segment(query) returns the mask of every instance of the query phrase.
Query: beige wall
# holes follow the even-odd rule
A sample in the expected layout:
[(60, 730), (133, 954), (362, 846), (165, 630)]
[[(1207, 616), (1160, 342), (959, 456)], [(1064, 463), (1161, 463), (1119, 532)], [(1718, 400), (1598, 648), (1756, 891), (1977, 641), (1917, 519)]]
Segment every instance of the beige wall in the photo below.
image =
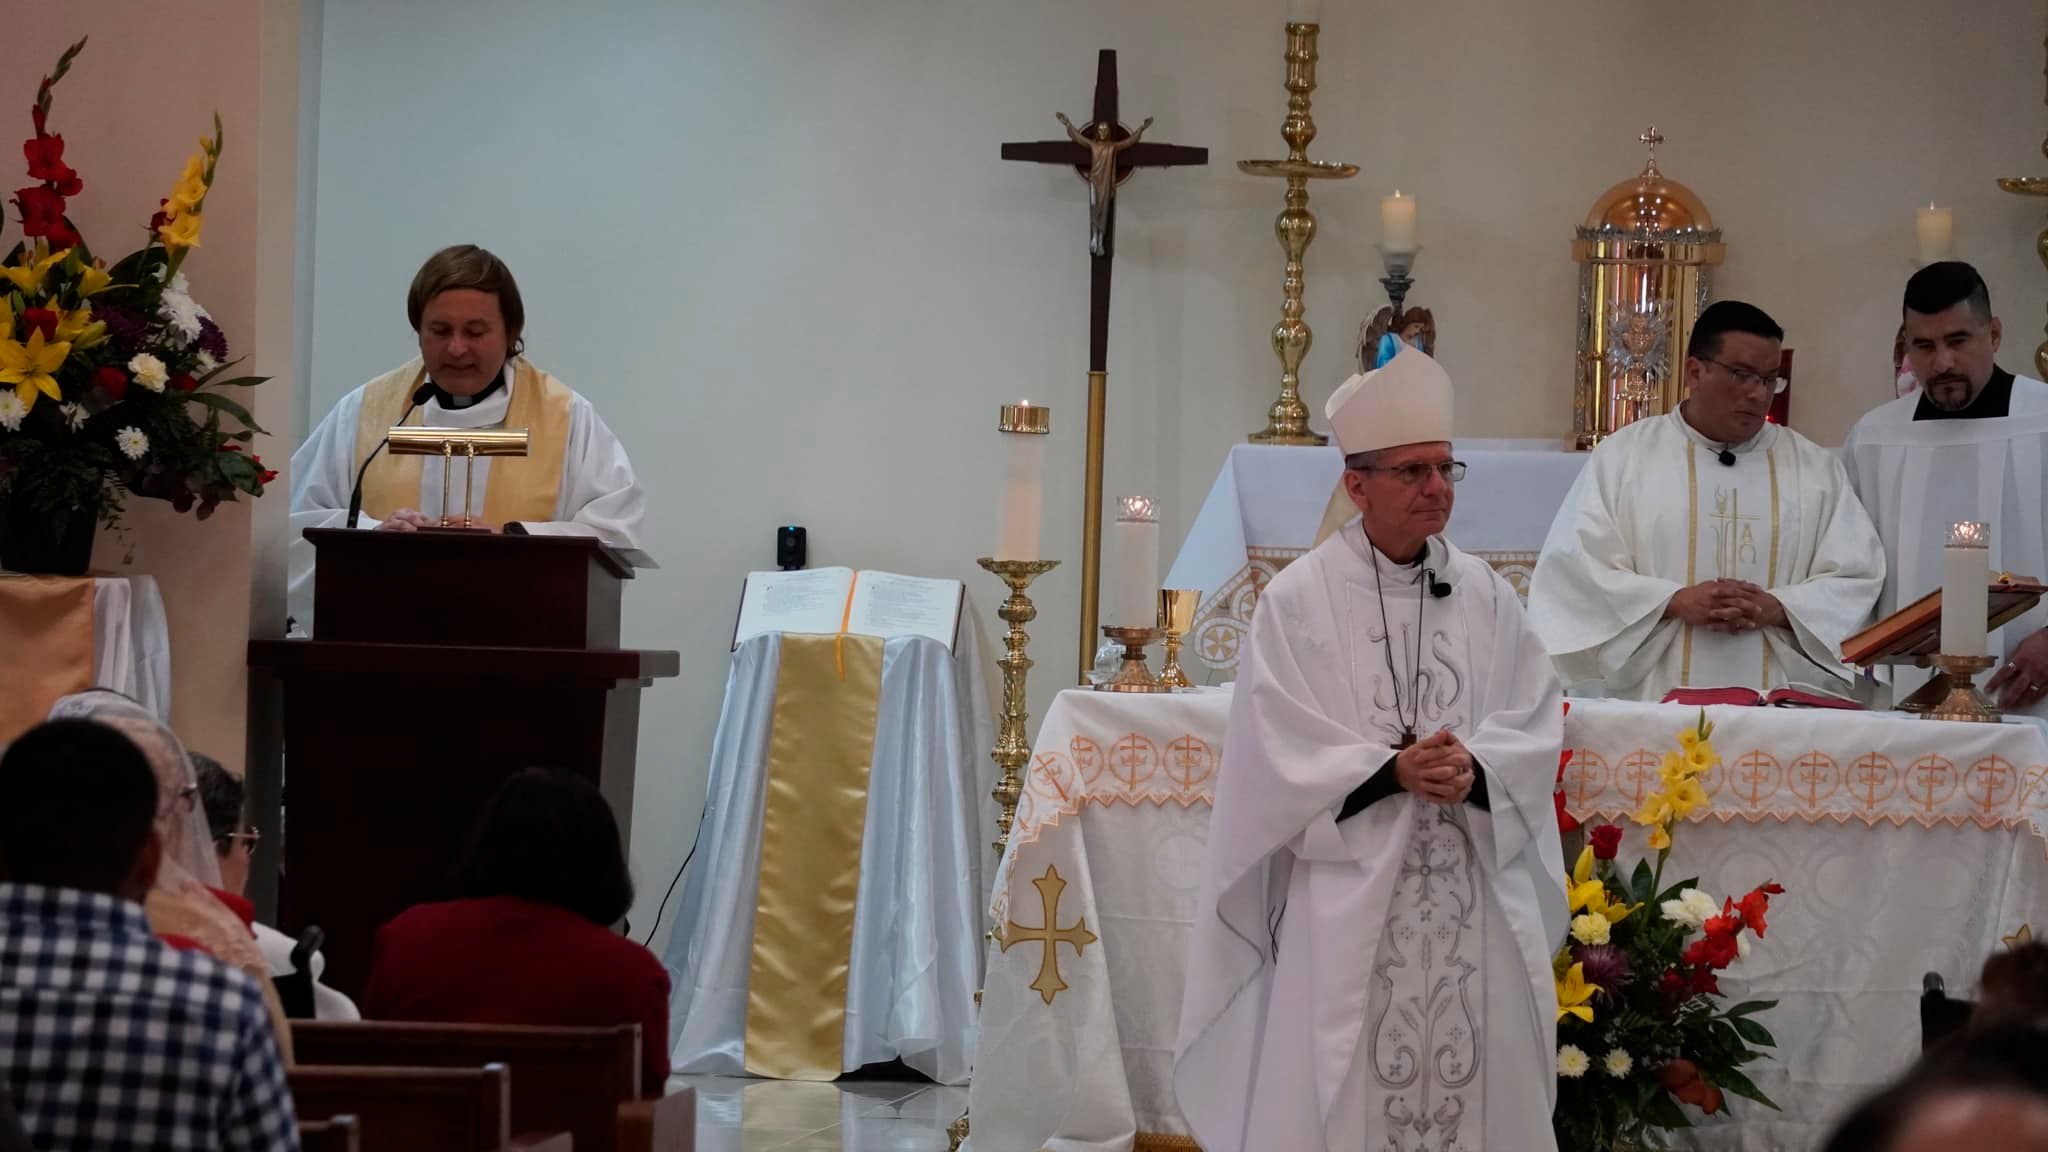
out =
[[(965, 579), (990, 633), (999, 586), (972, 563), (994, 544), (996, 405), (1023, 395), (1055, 406), (1045, 540), (1064, 566), (1038, 584), (1036, 716), (1074, 663), (1087, 277), (1084, 190), (1068, 172), (998, 161), (998, 142), (1055, 136), (1054, 110), (1086, 113), (1097, 47), (1119, 47), (1126, 120), (1156, 116), (1155, 138), (1210, 147), (1209, 168), (1143, 174), (1124, 188), (1111, 349), (1109, 492), (1158, 496), (1169, 559), (1227, 449), (1260, 423), (1277, 378), (1266, 334), (1279, 312), (1278, 187), (1237, 173), (1235, 159), (1279, 155), (1283, 94), (1278, 0), (765, 0), (726, 4), (331, 0), (322, 32), (312, 413), (412, 352), (402, 293), (419, 260), (441, 244), (475, 240), (504, 254), (522, 279), (534, 357), (590, 397), (623, 438), (654, 497), (646, 545), (665, 564), (628, 593), (631, 641), (683, 650), (684, 678), (657, 687), (645, 708), (634, 841), (645, 925), (695, 826), (742, 574), (771, 564), (774, 526), (806, 523), (816, 561)], [(1794, 422), (1828, 442), (1889, 391), (1889, 345), (1913, 247), (1913, 208), (1932, 199), (1955, 206), (1958, 254), (1983, 266), (2025, 366), (2048, 290), (2030, 246), (2042, 209), (1998, 193), (1994, 176), (2048, 171), (2041, 154), (2044, 10), (2038, 1), (1730, 0), (1688, 5), (1617, 0), (1455, 0), (1420, 4), (1327, 0), (1315, 156), (1361, 163), (1360, 178), (1314, 189), (1322, 230), (1310, 255), (1308, 397), (1317, 408), (1348, 370), (1351, 333), (1380, 304), (1377, 199), (1397, 185), (1420, 197), (1424, 246), (1414, 301), (1435, 309), (1467, 436), (1565, 435), (1575, 308), (1571, 231), (1603, 189), (1641, 166), (1637, 135), (1652, 120), (1666, 133), (1665, 168), (1702, 195), (1728, 236), (1720, 293), (1754, 300), (1782, 319), (1799, 354)]]
[[(57, 91), (51, 129), (66, 136), (67, 158), (86, 182), (70, 213), (98, 254), (112, 261), (138, 246), (145, 223), (218, 111), (225, 122), (226, 146), (208, 205), (203, 245), (185, 265), (196, 295), (221, 324), (233, 351), (255, 372), (281, 378), (256, 390), (255, 414), (268, 429), (290, 430), (292, 181), (296, 148), (297, 4), (291, 0), (74, 0), (30, 20), (10, 21), (7, 68), (0, 77), (0, 138), (9, 142), (0, 163), (18, 163), (15, 141), (32, 131), (27, 115), (36, 83), (67, 44), (84, 35), (91, 41)], [(281, 542), (288, 500), (282, 488), (263, 500), (225, 505), (204, 524), (157, 501), (131, 501), (124, 531), (102, 534), (94, 560), (100, 568), (150, 573), (161, 582), (170, 618), (175, 724), (188, 742), (239, 770), (244, 760), (245, 650), (255, 619), (281, 633)], [(254, 450), (275, 464), (289, 455), (288, 441), (259, 438)], [(7, 244), (20, 234), (11, 208)]]

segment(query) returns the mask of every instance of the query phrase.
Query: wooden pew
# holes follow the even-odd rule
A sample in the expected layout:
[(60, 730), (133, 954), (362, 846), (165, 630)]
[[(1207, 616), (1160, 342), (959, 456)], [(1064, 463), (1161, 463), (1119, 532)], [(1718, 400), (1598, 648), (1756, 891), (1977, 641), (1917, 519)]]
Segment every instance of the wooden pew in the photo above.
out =
[(301, 1121), (299, 1125), (302, 1152), (358, 1152), (360, 1146), (358, 1122), (352, 1115), (340, 1115), (324, 1121)]
[(512, 1072), (511, 1122), (515, 1132), (569, 1132), (580, 1152), (691, 1152), (695, 1133), (694, 1096), (687, 1091), (653, 1099), (640, 1099), (642, 1049), (639, 1024), (593, 1028), (568, 1028), (368, 1022), (356, 1023), (293, 1021), (293, 1039), (298, 1060), (315, 1065), (389, 1065), (466, 1068), (492, 1063), (505, 1064)]
[(363, 1152), (569, 1152), (573, 1146), (569, 1134), (514, 1140), (510, 1116), (510, 1072), (502, 1063), (471, 1068), (387, 1067), (324, 1067), (301, 1064), (287, 1072), (296, 1111), (305, 1115), (353, 1115)]

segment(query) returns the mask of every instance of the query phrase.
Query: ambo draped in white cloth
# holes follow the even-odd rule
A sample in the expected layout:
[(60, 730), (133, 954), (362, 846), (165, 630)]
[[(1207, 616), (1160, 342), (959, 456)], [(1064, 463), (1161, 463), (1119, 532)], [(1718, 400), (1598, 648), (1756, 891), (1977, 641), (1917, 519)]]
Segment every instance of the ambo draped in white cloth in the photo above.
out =
[[(2008, 417), (1914, 422), (1918, 393), (1885, 404), (1865, 415), (1851, 431), (1842, 451), (1848, 476), (1875, 522), (1883, 542), (1889, 574), (1878, 609), (1885, 616), (1940, 586), (1943, 572), (1941, 552), (1953, 523), (1970, 519), (1990, 524), (1992, 568), (2031, 578), (2048, 578), (2048, 546), (2044, 546), (2044, 513), (2048, 513), (2048, 469), (2044, 469), (2044, 443), (2048, 443), (2048, 383), (2016, 376)], [(1990, 655), (2007, 657), (2022, 640), (2048, 624), (2048, 605), (2041, 605), (2003, 628), (1991, 638)], [(1894, 699), (1901, 698), (1925, 681), (1926, 672), (1901, 666), (1894, 670)], [(2033, 715), (2048, 718), (2048, 699), (2027, 710)]]
[[(846, 1004), (842, 1070), (898, 1059), (938, 1083), (966, 1081), (976, 1041), (974, 996), (981, 979), (995, 807), (987, 800), (997, 770), (986, 752), (995, 740), (976, 630), (971, 624), (960, 629), (958, 654), (925, 637), (897, 637), (884, 644), (879, 708), (860, 860), (845, 863), (860, 870)], [(712, 754), (707, 802), (692, 866), (664, 958), (671, 975), (671, 1062), (677, 1074), (745, 1076), (745, 1038), (764, 799), (782, 636), (772, 632), (748, 640), (734, 656)]]
[[(1561, 689), (1511, 587), (1483, 562), (1432, 538), (1427, 562), (1453, 587), (1449, 598), (1428, 597), (1418, 569), (1387, 562), (1353, 523), (1280, 573), (1265, 591), (1233, 703), (1189, 955), (1175, 1074), (1176, 1095), (1201, 1145), (1210, 1152), (1458, 1149), (1533, 1152), (1551, 1147), (1556, 1001), (1551, 959), (1568, 923), (1552, 795), (1563, 728)], [(1421, 734), (1447, 727), (1465, 743), (1483, 775), (1490, 809), (1434, 805), (1401, 791), (1336, 824), (1339, 803), (1392, 756), (1399, 733), (1374, 567), (1393, 634), (1402, 699), (1419, 682)]]

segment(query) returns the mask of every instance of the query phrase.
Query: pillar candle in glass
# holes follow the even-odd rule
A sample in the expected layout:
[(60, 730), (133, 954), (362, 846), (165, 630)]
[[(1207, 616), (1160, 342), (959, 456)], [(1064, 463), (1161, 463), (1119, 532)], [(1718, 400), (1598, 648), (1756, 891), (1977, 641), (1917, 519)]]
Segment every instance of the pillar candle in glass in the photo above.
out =
[(1119, 572), (1111, 622), (1120, 627), (1151, 628), (1157, 626), (1159, 581), (1159, 527), (1156, 507), (1151, 497), (1125, 496), (1118, 499), (1114, 530), (1118, 544)]
[(1918, 261), (1922, 266), (1949, 259), (1952, 249), (1954, 220), (1953, 209), (1940, 207), (1930, 203), (1916, 213), (1916, 242)]
[(998, 539), (994, 559), (1007, 561), (1040, 560), (1040, 535), (1042, 519), (1044, 452), (1050, 429), (1050, 409), (1025, 401), (1000, 407), (999, 430), (1006, 448), (1006, 472), (998, 513)]
[(1940, 653), (1948, 656), (1979, 657), (1986, 655), (1989, 570), (1988, 526), (1982, 522), (1964, 521), (1953, 524), (1944, 553)]

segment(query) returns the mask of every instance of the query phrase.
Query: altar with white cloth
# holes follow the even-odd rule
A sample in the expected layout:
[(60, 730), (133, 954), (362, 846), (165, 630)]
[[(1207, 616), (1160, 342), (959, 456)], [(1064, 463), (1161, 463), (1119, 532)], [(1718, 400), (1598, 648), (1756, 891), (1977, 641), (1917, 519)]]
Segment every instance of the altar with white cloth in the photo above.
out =
[[(1693, 876), (1717, 899), (1774, 879), (1788, 890), (1773, 902), (1768, 935), (1722, 981), (1731, 997), (1780, 1000), (1759, 1018), (1778, 1038), (1777, 1058), (1750, 1070), (1757, 1084), (1787, 1109), (1782, 1115), (1736, 1100), (1737, 1117), (1698, 1118), (1680, 1147), (1754, 1150), (1812, 1147), (1846, 1106), (1905, 1067), (1918, 1051), (1917, 1002), (1923, 973), (1939, 971), (1959, 996), (1971, 994), (1981, 962), (2024, 924), (2048, 919), (2048, 746), (2037, 724), (1962, 725), (1845, 711), (1720, 707), (1707, 710), (1723, 765), (1702, 778), (1713, 804), (1677, 830), (1666, 883)], [(1041, 728), (992, 904), (1009, 950), (990, 949), (971, 1111), (975, 1152), (1100, 1152), (1189, 1146), (1170, 1080), (1187, 944), (1230, 698), (1227, 688), (1168, 695), (1060, 694)], [(1567, 720), (1566, 800), (1580, 820), (1626, 819), (1693, 708), (1575, 699)], [(1642, 854), (1643, 833), (1631, 825), (1623, 856)]]
[[(171, 712), (170, 642), (166, 611), (158, 584), (150, 575), (92, 577), (90, 686), (114, 690), (133, 698), (168, 724)], [(38, 653), (14, 653), (0, 672), (0, 690), (7, 690), (12, 676), (28, 674)], [(0, 596), (5, 596), (19, 583), (62, 579), (0, 573)]]
[[(988, 797), (998, 775), (989, 755), (995, 735), (978, 639), (967, 604), (955, 654), (940, 642), (911, 635), (882, 643), (872, 751), (857, 857), (826, 868), (858, 874), (845, 976), (844, 1024), (838, 1072), (896, 1059), (941, 1084), (966, 1081), (975, 1042), (975, 992), (980, 986), (996, 810)], [(672, 980), (670, 1036), (672, 1067), (677, 1074), (748, 1076), (749, 984), (757, 941), (755, 929), (778, 684), (786, 636), (770, 632), (747, 640), (734, 655), (713, 747), (706, 802), (690, 871), (664, 959)], [(790, 978), (817, 982), (825, 974), (803, 971)]]
[[(1189, 649), (1222, 680), (1231, 676), (1263, 586), (1283, 567), (1310, 549), (1343, 470), (1338, 448), (1239, 444), (1231, 449), (1171, 567), (1165, 586), (1203, 593)], [(1588, 456), (1550, 439), (1472, 439), (1455, 443), (1456, 456), (1468, 465), (1445, 535), (1462, 549), (1490, 562), (1526, 599), (1528, 582), (1550, 524)]]

